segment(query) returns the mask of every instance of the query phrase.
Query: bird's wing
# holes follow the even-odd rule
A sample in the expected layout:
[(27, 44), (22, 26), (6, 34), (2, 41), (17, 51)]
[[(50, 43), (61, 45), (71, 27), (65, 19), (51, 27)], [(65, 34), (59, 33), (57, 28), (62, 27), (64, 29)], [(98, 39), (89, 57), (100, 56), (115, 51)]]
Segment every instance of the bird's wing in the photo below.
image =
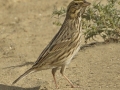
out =
[(36, 67), (41, 64), (42, 66), (43, 62), (47, 62), (45, 61), (46, 59), (48, 64), (49, 63), (48, 58), (50, 61), (50, 57), (56, 57), (60, 52), (61, 54), (61, 51), (65, 49), (67, 46), (68, 48), (68, 46), (71, 42), (71, 37), (70, 39), (71, 35), (72, 34), (70, 34), (66, 36), (66, 31), (68, 28), (66, 26), (65, 28), (64, 27), (62, 28), (67, 29), (65, 30), (62, 30), (58, 31), (58, 32), (55, 36), (47, 46), (42, 52), (33, 66), (34, 67)]

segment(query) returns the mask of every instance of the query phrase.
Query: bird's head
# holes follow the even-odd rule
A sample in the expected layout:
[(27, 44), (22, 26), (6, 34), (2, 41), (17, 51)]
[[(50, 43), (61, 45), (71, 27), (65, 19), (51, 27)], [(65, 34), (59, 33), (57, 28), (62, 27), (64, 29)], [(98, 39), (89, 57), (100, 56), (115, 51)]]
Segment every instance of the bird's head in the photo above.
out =
[(81, 16), (84, 12), (86, 8), (86, 7), (90, 5), (90, 3), (84, 0), (74, 0), (68, 5), (67, 10), (67, 17), (70, 18), (76, 18)]

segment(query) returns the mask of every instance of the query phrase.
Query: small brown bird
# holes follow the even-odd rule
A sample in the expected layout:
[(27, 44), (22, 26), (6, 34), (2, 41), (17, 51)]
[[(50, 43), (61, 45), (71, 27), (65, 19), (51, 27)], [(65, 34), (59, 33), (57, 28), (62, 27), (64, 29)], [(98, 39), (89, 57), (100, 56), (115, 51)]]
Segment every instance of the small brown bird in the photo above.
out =
[(58, 87), (55, 76), (55, 72), (60, 68), (61, 68), (60, 72), (65, 79), (70, 83), (71, 87), (75, 87), (74, 86), (72, 83), (64, 74), (66, 67), (71, 61), (75, 54), (79, 51), (80, 47), (81, 35), (82, 34), (81, 31), (82, 27), (81, 22), (82, 24), (81, 19), (83, 13), (84, 13), (87, 6), (91, 4), (90, 3), (85, 1), (86, 0), (74, 0), (68, 5), (67, 10), (66, 17), (63, 24), (58, 32), (47, 46), (42, 52), (33, 66), (18, 78), (13, 82), (14, 85), (17, 81), (31, 72), (39, 71), (41, 70), (52, 69), (52, 73), (55, 83), (56, 87), (58, 88)]

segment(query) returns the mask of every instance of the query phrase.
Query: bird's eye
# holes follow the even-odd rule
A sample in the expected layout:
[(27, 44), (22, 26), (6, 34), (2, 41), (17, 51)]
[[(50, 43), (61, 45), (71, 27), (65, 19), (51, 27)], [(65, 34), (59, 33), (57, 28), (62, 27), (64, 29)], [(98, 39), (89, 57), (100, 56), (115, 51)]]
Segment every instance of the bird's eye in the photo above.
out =
[(75, 3), (76, 7), (78, 4), (79, 3)]

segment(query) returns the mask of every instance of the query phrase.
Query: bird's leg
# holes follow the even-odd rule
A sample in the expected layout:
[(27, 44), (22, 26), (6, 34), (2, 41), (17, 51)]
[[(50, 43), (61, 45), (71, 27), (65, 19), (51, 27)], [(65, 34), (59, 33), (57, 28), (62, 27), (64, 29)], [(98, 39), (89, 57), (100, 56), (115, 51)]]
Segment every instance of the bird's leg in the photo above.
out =
[(63, 67), (62, 65), (60, 72), (65, 79), (69, 82), (72, 88), (76, 87), (73, 85), (73, 84), (64, 74), (66, 68), (65, 64)]
[(55, 74), (58, 68), (53, 68), (52, 71), (53, 78), (55, 83), (56, 88), (59, 88), (57, 84)]

